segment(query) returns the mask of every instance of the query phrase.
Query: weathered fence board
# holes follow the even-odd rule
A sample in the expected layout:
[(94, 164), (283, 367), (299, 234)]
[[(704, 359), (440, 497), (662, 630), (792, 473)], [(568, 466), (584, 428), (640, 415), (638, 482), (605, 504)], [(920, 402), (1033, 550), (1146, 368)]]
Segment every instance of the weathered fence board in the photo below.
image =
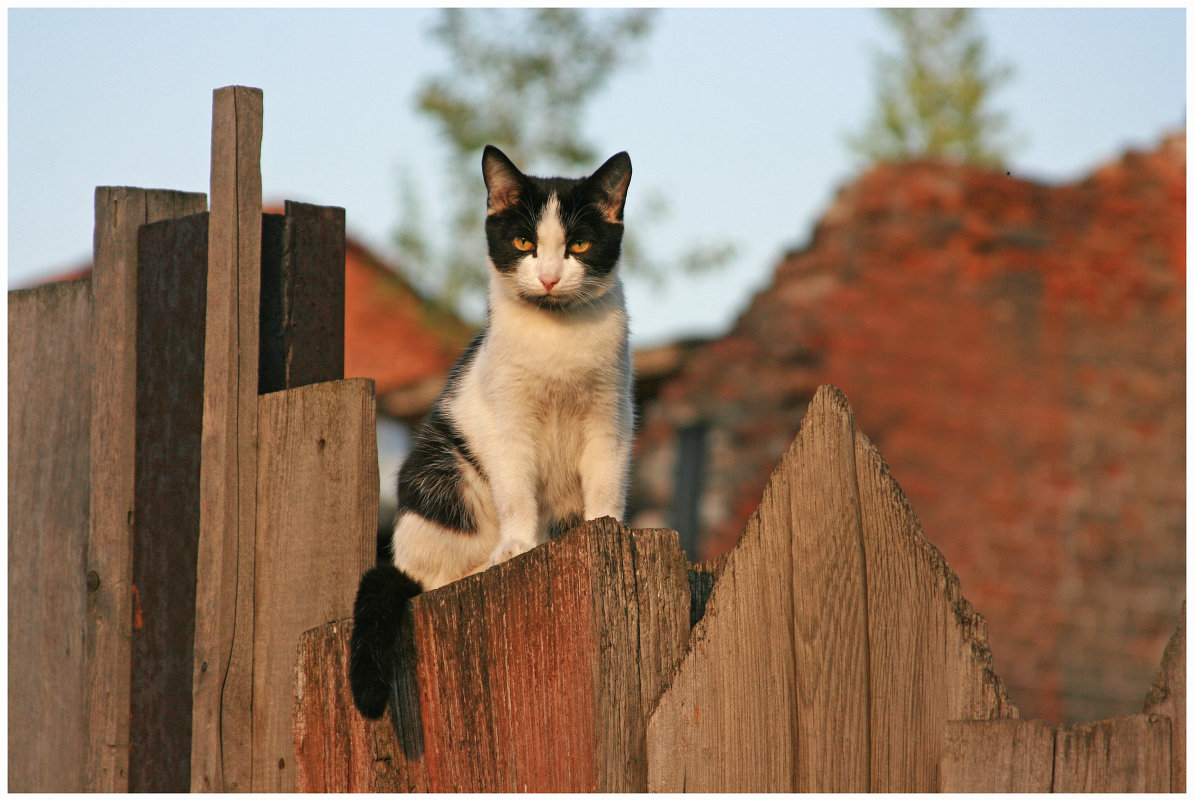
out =
[(202, 464), (200, 486), (200, 531), (196, 597), (197, 620), (194, 651), (191, 789), (195, 791), (248, 791), (251, 786), (252, 723), (253, 591), (256, 505), (258, 352), (262, 208), (261, 201), (260, 148), (262, 129), (262, 92), (247, 87), (226, 87), (213, 92), (211, 207), (209, 231)]
[(796, 790), (808, 792), (862, 792), (869, 788), (869, 698), (866, 579), (854, 458), (853, 422), (845, 398), (839, 392), (822, 392), (810, 406), (804, 421), (810, 436), (799, 437), (775, 477), (770, 498), (765, 496), (753, 525), (770, 527), (770, 534), (790, 542), (794, 610), (792, 615), (796, 698)]
[(1185, 616), (1183, 603), (1181, 620), (1165, 651), (1157, 677), (1145, 703), (1143, 714), (1054, 728), (1041, 721), (952, 720), (946, 723), (945, 745), (941, 759), (941, 792), (1183, 792), (1185, 777)]
[(318, 206), (286, 201), (283, 215), (266, 215), (263, 224), (263, 248), (261, 286), (261, 332), (258, 391), (263, 394), (344, 377), (344, 314), (345, 214), (343, 208)]
[[(694, 629), (688, 654), (650, 720), (648, 744), (651, 791), (935, 790), (943, 721), (960, 709), (982, 718), (1016, 714), (991, 668), (980, 626), (957, 591), (957, 582), (939, 554), (925, 540), (902, 492), (869, 441), (855, 436), (848, 404), (837, 390), (823, 387), (814, 399), (795, 442), (774, 473), (757, 512), (713, 588), (704, 619)], [(791, 607), (779, 600), (792, 593)]]
[(135, 330), (138, 228), (146, 223), (203, 211), (207, 200), (202, 194), (101, 186), (95, 193), (94, 269), (92, 274), (94, 367), (91, 386), (90, 495), (92, 499), (87, 557), (87, 576), (95, 576), (96, 589), (88, 594), (89, 620), (86, 641), (87, 680), (86, 717), (89, 726), (88, 789), (116, 793), (128, 789), (130, 640), (131, 634), (131, 589), (135, 440)]
[(85, 561), (89, 513), (89, 457), (91, 349), (91, 295), (88, 279), (8, 293), (8, 784), (9, 792), (78, 792), (86, 790), (87, 726), (84, 716), (85, 633), (87, 626), (87, 585)]
[(1052, 792), (1055, 731), (1043, 721), (1006, 720), (965, 720), (947, 721), (940, 765), (940, 783), (938, 789), (942, 792)]
[(253, 675), (253, 792), (294, 792), (295, 766), (292, 726), (293, 685), (299, 635), (319, 624), (350, 615), (358, 577), (374, 563), (378, 496), (375, 408), (372, 380), (354, 379), (311, 385), (261, 396), (259, 411), (260, 460), (258, 502)]
[[(462, 792), (539, 791), (565, 792), (642, 790), (645, 786), (645, 722), (652, 688), (662, 685), (686, 642), (689, 595), (686, 565), (674, 532), (630, 532), (606, 518), (478, 575), (418, 597), (413, 603), (415, 651), (429, 790)], [(653, 650), (653, 658), (639, 662), (639, 654)]]
[(1183, 601), (1179, 624), (1166, 646), (1158, 672), (1146, 699), (1143, 709), (1145, 713), (1166, 715), (1171, 721), (1171, 739), (1172, 769), (1169, 791), (1179, 793), (1186, 792), (1186, 614), (1186, 607)]
[(131, 663), (129, 787), (130, 791), (185, 792), (190, 788), (191, 716), (196, 567), (199, 533), (199, 484), (202, 435), (208, 215), (204, 213), (142, 226), (139, 241), (136, 342), (135, 507), (133, 546), (133, 611)]
[(1000, 681), (993, 675), (984, 625), (961, 594), (958, 581), (939, 551), (924, 537), (914, 511), (880, 453), (860, 431), (855, 436), (857, 475), (865, 545), (871, 702), (871, 790), (882, 792), (930, 792), (937, 789), (944, 723), (952, 719), (1017, 717), (1018, 713)]
[[(343, 651), (348, 644), (347, 622), (332, 623), (303, 637), (296, 705), (296, 749), (302, 760), (300, 788), (310, 791), (404, 788), (437, 791), (617, 791), (646, 789), (646, 715), (682, 653), (689, 629), (690, 601), (688, 571), (674, 531), (628, 531), (608, 518), (589, 524), (484, 573), (417, 597), (412, 604), (411, 665), (404, 673), (397, 740), (387, 739), (364, 775), (354, 780), (317, 761), (337, 750), (346, 731), (354, 765), (372, 759), (368, 749), (378, 742), (375, 725), (358, 723), (346, 682), (330, 690), (327, 672), (340, 668), (323, 666), (314, 651)], [(338, 710), (324, 723), (319, 710), (330, 708)]]
[(1167, 792), (1170, 785), (1170, 721), (1163, 716), (1139, 714), (1060, 728), (1057, 732), (1054, 755), (1053, 791), (1061, 793), (1088, 792)]
[(401, 718), (394, 723), (389, 716), (377, 721), (365, 720), (353, 707), (348, 682), (348, 659), (352, 620), (339, 620), (313, 629), (301, 635), (295, 677), (294, 718), (294, 745), (297, 765), (296, 790), (302, 792), (342, 793), (347, 792), (428, 792), (427, 779), (423, 759), (422, 729), (419, 718), (413, 649), (404, 649), (406, 659), (399, 670), (398, 709)]

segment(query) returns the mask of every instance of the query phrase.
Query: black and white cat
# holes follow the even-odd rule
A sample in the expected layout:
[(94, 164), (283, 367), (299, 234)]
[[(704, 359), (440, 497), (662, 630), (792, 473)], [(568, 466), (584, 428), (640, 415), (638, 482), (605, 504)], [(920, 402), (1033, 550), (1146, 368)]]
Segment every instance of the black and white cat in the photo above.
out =
[(621, 281), (616, 269), (621, 250), (625, 198), (632, 172), (627, 153), (616, 154), (586, 179), (538, 178), (523, 175), (501, 151), (488, 145), (481, 160), (489, 203), (485, 223), (490, 269), (488, 321), (459, 359), (398, 474), (398, 510), (393, 539), (394, 564), (375, 567), (363, 576), (356, 599), (350, 661), (350, 680), (356, 705), (365, 717), (382, 716), (392, 691), (399, 620), (409, 598), (509, 559), (585, 520), (623, 515), (633, 426), (628, 325)]

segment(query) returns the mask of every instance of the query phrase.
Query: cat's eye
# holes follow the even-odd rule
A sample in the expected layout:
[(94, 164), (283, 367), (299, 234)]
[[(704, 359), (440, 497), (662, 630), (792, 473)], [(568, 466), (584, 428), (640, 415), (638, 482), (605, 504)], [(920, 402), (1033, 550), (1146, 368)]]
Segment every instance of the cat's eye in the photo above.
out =
[(513, 239), (513, 243), (516, 249), (525, 252), (531, 251), (535, 246), (532, 241), (522, 237), (517, 237)]
[(579, 254), (583, 253), (590, 249), (591, 245), (591, 242), (587, 240), (576, 240), (570, 244), (569, 249), (572, 253)]

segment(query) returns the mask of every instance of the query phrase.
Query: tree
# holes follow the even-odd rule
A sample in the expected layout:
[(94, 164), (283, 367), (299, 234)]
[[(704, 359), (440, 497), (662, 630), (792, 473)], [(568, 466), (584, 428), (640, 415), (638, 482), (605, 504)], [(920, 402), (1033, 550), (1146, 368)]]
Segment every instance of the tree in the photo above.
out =
[[(488, 10), (444, 9), (430, 35), (447, 49), (451, 71), (426, 78), (418, 95), (418, 109), (434, 121), (449, 150), (447, 169), (453, 206), (447, 246), (436, 249), (421, 222), (420, 203), (409, 184), (403, 189), (403, 218), (396, 235), (399, 248), (423, 290), (451, 305), (484, 282), (483, 204), (485, 193), (480, 171), (480, 155), (486, 143), (498, 146), (525, 172), (575, 172), (577, 168), (596, 166), (596, 149), (581, 135), (579, 121), (585, 106), (650, 30), (651, 12), (634, 11), (595, 21), (578, 9)], [(435, 262), (435, 270), (418, 268)]]
[(1005, 136), (1007, 115), (989, 108), (993, 91), (1010, 79), (1012, 71), (1007, 65), (991, 66), (987, 65), (987, 48), (972, 9), (913, 8), (880, 10), (897, 35), (899, 53), (877, 55), (878, 108), (863, 133), (848, 142), (856, 153), (866, 160), (904, 160), (921, 156), (995, 167), (1005, 160), (1009, 146)]
[[(395, 238), (408, 275), (424, 293), (451, 307), (479, 293), (486, 283), (483, 228), (485, 192), (480, 171), (480, 155), (486, 143), (498, 146), (526, 173), (578, 175), (596, 168), (603, 156), (582, 132), (585, 108), (620, 67), (634, 59), (653, 22), (652, 10), (597, 14), (573, 8), (514, 9), (445, 9), (430, 34), (447, 50), (449, 69), (424, 81), (418, 96), (418, 110), (434, 122), (448, 150), (447, 172), (452, 205), (448, 237), (431, 237), (422, 223), (421, 201), (409, 180), (403, 186), (401, 219)], [(717, 265), (729, 257), (729, 247), (706, 248), (702, 257), (688, 256), (681, 260), (689, 271)], [(638, 189), (635, 215), (636, 227), (662, 211), (661, 202)], [(623, 242), (623, 262), (632, 270), (645, 268), (634, 236), (628, 235)]]

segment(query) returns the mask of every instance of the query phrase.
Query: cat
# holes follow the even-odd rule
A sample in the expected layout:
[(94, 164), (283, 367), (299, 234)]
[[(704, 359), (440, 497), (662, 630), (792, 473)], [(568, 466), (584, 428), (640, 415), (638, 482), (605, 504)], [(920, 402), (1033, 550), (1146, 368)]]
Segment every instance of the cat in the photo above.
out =
[(524, 175), (503, 152), (490, 144), (482, 154), (482, 171), (487, 191), (486, 237), (490, 262), (487, 322), (453, 366), (442, 392), (415, 439), (398, 477), (398, 509), (392, 541), (393, 564), (378, 565), (363, 575), (355, 602), (349, 680), (357, 708), (366, 718), (382, 717), (393, 689), (399, 619), (410, 598), (512, 558), (588, 519), (623, 516), (633, 427), (628, 322), (618, 265), (631, 163), (625, 151), (614, 155), (586, 179), (538, 178)]

